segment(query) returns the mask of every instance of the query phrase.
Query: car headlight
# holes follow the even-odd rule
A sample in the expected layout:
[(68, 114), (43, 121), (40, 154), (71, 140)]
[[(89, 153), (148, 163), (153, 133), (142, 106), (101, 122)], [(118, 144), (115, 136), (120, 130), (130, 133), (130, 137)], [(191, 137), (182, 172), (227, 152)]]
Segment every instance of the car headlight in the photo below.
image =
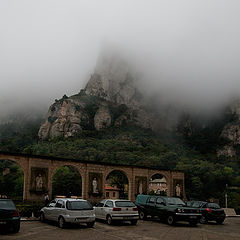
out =
[(177, 212), (181, 213), (184, 212), (184, 209), (182, 209), (178, 208), (177, 211)]

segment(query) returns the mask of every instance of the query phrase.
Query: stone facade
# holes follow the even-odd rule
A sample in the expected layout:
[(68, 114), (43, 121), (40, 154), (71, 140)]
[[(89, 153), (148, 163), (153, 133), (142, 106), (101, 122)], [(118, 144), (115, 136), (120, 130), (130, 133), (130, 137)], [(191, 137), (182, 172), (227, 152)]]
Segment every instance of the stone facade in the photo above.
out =
[[(63, 166), (71, 166), (76, 168), (80, 173), (82, 180), (82, 198), (87, 199), (93, 202), (96, 202), (104, 198), (105, 194), (105, 186), (107, 183), (107, 178), (110, 173), (115, 170), (123, 172), (128, 179), (128, 198), (133, 201), (136, 199), (137, 191), (137, 179), (147, 179), (146, 186), (149, 186), (149, 182), (153, 175), (160, 174), (165, 177), (168, 190), (167, 193), (168, 196), (175, 196), (175, 188), (174, 184), (181, 182), (182, 196), (185, 197), (184, 173), (179, 171), (165, 171), (158, 169), (147, 168), (132, 166), (89, 162), (82, 162), (72, 159), (65, 159), (50, 157), (33, 156), (21, 154), (11, 154), (0, 152), (0, 160), (8, 160), (13, 161), (24, 171), (24, 183), (23, 200), (36, 201), (43, 201), (44, 197), (44, 192), (48, 191), (50, 199), (52, 196), (52, 179), (57, 169)], [(98, 187), (100, 194), (95, 194), (91, 193), (92, 178), (98, 178)], [(36, 183), (34, 182), (39, 175), (43, 179), (41, 184), (36, 190)], [(149, 192), (149, 187), (146, 191)]]

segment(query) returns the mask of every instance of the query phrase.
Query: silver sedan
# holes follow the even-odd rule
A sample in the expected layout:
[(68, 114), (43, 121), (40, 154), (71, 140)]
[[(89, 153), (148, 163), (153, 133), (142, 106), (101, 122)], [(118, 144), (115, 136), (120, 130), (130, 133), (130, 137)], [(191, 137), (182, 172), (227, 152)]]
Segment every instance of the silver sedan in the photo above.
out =
[(94, 208), (95, 214), (97, 219), (101, 219), (106, 220), (109, 225), (110, 225), (115, 221), (130, 221), (132, 225), (136, 225), (139, 218), (138, 209), (134, 203), (128, 200), (105, 199), (98, 203)]
[(67, 223), (76, 223), (74, 224), (86, 223), (88, 227), (93, 227), (95, 222), (95, 216), (92, 205), (87, 201), (82, 199), (61, 198), (59, 199), (53, 200), (49, 205), (41, 209), (40, 214), (40, 219), (43, 223), (46, 220), (57, 221), (60, 228), (64, 228)]

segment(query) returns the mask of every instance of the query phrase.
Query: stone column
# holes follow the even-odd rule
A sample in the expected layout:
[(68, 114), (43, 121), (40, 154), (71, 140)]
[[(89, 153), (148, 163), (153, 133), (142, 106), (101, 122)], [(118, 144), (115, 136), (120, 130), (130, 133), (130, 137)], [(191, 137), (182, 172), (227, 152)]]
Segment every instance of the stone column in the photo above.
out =
[(84, 199), (88, 199), (88, 185), (89, 173), (87, 164), (85, 164), (85, 165), (82, 178), (82, 198)]
[(52, 197), (52, 178), (54, 173), (53, 172), (53, 166), (52, 168), (53, 164), (51, 159), (51, 165), (48, 169), (48, 188), (47, 186), (48, 190), (49, 199), (52, 199), (53, 195)]
[(30, 179), (29, 164), (29, 158), (25, 158), (25, 165), (26, 165), (24, 169), (23, 168), (24, 174), (24, 178), (23, 193), (23, 201), (29, 200), (28, 199), (28, 195), (30, 187)]

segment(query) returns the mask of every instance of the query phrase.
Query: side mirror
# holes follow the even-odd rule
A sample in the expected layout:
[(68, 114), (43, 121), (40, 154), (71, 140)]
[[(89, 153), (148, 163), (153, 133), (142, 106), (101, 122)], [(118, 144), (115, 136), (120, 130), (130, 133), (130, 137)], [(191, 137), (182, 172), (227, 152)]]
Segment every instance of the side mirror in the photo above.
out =
[(47, 206), (50, 207), (54, 207), (56, 205), (52, 203), (51, 203)]

